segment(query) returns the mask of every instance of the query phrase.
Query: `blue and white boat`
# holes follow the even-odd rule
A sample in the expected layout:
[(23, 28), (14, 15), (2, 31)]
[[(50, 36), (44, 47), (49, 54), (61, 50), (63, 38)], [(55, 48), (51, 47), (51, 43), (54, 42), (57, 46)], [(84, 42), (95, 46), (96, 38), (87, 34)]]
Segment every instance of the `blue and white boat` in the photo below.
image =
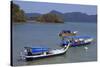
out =
[(89, 36), (65, 36), (62, 41), (61, 46), (69, 45), (68, 44), (70, 41), (70, 46), (74, 46), (72, 47), (78, 46), (90, 44), (93, 40), (93, 38)]
[(70, 42), (69, 44), (64, 46), (64, 47), (60, 49), (56, 49), (44, 48), (37, 48), (25, 47), (24, 52), (21, 52), (21, 58), (27, 60), (28, 61), (36, 59), (49, 57), (54, 56), (61, 55), (65, 53), (66, 53), (66, 52), (68, 49), (70, 45)]

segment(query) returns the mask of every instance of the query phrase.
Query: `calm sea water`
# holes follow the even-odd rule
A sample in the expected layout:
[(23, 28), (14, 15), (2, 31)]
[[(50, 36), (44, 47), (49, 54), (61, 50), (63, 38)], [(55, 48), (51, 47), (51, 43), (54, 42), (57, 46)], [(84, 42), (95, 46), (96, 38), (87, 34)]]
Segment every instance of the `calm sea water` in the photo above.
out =
[[(81, 62), (92, 61), (96, 61), (97, 59), (97, 45), (96, 40), (97, 42), (96, 38), (97, 40), (97, 26), (95, 22), (93, 23), (88, 23), (80, 22), (82, 23), (72, 22), (65, 22), (64, 24), (48, 23), (27, 23), (17, 24), (13, 24), (13, 31), (12, 29), (13, 35), (13, 45), (12, 43), (13, 47), (13, 65), (17, 66), (18, 65), (34, 65), (47, 64), (64, 63), (68, 63)], [(22, 49), (26, 46), (33, 47), (48, 47), (53, 49), (58, 48), (60, 48), (60, 39), (58, 35), (58, 33), (62, 30), (67, 30), (78, 31), (78, 35), (88, 35), (93, 37), (94, 39), (93, 43), (89, 45), (77, 47), (70, 47), (68, 51), (67, 50), (66, 54), (59, 56), (52, 57), (48, 58), (41, 59), (28, 62), (21, 60), (20, 59), (20, 52), (24, 50)], [(88, 47), (88, 50), (85, 50), (84, 47)]]

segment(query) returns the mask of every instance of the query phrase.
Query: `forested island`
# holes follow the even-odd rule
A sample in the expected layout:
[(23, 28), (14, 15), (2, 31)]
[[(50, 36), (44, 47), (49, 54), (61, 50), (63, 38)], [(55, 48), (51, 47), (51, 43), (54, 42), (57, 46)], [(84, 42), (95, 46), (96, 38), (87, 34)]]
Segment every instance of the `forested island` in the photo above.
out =
[(57, 23), (61, 23), (65, 22), (61, 19), (62, 18), (55, 14), (47, 13), (49, 14), (44, 14), (40, 16), (39, 15), (36, 19), (36, 21), (41, 22), (46, 22), (47, 23), (48, 22), (53, 23), (53, 22)]

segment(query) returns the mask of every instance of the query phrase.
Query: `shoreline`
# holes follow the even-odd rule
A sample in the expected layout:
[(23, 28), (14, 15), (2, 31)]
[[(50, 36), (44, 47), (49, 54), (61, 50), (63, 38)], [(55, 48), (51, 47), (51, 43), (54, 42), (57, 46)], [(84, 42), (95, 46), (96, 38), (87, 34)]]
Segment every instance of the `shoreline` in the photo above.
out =
[(24, 24), (28, 23), (35, 24), (33, 23), (42, 24), (59, 24), (72, 23), (90, 23), (97, 24), (97, 22), (67, 22), (61, 23), (49, 22), (43, 22), (31, 21), (28, 21), (24, 22), (10, 22), (13, 24)]

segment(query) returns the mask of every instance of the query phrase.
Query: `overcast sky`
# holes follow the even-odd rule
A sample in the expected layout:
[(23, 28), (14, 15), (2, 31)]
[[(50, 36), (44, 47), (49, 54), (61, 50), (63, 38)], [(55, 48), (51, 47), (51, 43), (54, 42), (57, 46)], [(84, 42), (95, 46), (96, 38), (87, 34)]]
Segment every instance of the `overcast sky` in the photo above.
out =
[(97, 14), (97, 7), (93, 5), (80, 5), (70, 4), (66, 4), (52, 3), (38, 2), (22, 1), (12, 1), (15, 3), (19, 5), (21, 9), (22, 9), (27, 13), (43, 13), (41, 14), (47, 13), (53, 10), (55, 10), (63, 13), (70, 12), (79, 12), (86, 13), (90, 15), (94, 15)]

